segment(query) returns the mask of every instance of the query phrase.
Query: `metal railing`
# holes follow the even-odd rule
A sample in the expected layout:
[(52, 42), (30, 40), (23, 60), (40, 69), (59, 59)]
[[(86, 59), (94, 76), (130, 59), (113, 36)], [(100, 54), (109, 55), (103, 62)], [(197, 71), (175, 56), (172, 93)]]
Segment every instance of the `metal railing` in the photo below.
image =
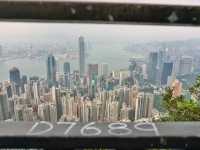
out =
[(44, 21), (53, 22), (68, 22), (101, 23), (119, 23), (124, 24), (140, 23), (147, 24), (182, 25), (200, 25), (200, 5), (189, 5), (191, 6), (183, 5), (172, 5), (148, 3), (142, 3), (142, 1), (134, 2), (128, 1), (125, 3), (119, 1), (115, 2), (100, 2), (89, 1), (83, 2), (62, 0), (56, 1), (41, 0), (39, 1), (26, 0), (22, 1), (12, 0), (0, 0), (0, 20), (13, 21), (38, 21), (46, 22)]
[(0, 148), (31, 148), (54, 149), (63, 149), (96, 148), (129, 149), (155, 149), (163, 148), (196, 149), (200, 148), (200, 123), (196, 122), (156, 123), (141, 122), (139, 123), (97, 123), (93, 122), (87, 123), (65, 122), (61, 122), (53, 123), (41, 121), (42, 122), (4, 122), (0, 123)]
[[(95, 122), (82, 124), (73, 122), (59, 122), (54, 124), (47, 122), (0, 122), (0, 148), (32, 148), (55, 149), (66, 149), (89, 148), (103, 148), (126, 149), (178, 148), (183, 149), (199, 149), (200, 145), (200, 122), (155, 123), (93, 123)], [(20, 21), (43, 22), (52, 22), (105, 23), (130, 24), (134, 23), (139, 24), (180, 25), (187, 25), (200, 26), (200, 7), (198, 6), (159, 5), (142, 3), (106, 3), (102, 2), (97, 3), (93, 2), (53, 1), (12, 1), (0, 0), (0, 21)]]

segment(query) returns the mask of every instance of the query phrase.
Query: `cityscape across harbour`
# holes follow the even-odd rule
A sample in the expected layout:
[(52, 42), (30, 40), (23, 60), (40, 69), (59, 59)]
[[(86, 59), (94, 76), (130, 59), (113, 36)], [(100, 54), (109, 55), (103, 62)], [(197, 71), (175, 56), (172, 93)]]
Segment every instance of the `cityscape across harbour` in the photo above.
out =
[[(46, 121), (50, 122), (65, 121), (88, 122), (92, 121), (103, 122), (112, 122), (151, 121), (158, 120), (167, 114), (162, 105), (163, 94), (168, 86), (172, 91), (172, 97), (184, 96), (189, 100), (192, 96), (188, 89), (200, 72), (200, 56), (199, 41), (196, 30), (193, 35), (179, 39), (182, 34), (183, 30), (177, 30), (171, 40), (159, 40), (144, 42), (146, 37), (135, 30), (134, 34), (138, 37), (132, 42), (129, 32), (133, 30), (126, 26), (125, 31), (125, 35), (121, 34), (114, 27), (115, 32), (104, 37), (99, 31), (100, 37), (96, 37), (96, 32), (92, 31), (94, 35), (88, 35), (91, 33), (85, 33), (86, 27), (80, 27), (80, 33), (67, 38), (68, 40), (50, 35), (48, 40), (36, 40), (24, 39), (20, 39), (13, 41), (4, 34), (4, 38), (0, 42), (0, 107), (0, 120), (13, 121)], [(162, 36), (154, 35), (165, 38), (171, 36), (160, 27), (157, 34), (166, 33)], [(111, 32), (103, 26), (97, 30)], [(45, 33), (32, 34), (31, 35), (38, 36)], [(148, 30), (149, 33), (157, 33), (154, 31)], [(114, 39), (115, 34), (121, 35)], [(171, 34), (173, 30), (169, 28)], [(189, 30), (184, 28), (184, 32)], [(144, 41), (139, 43), (139, 39)], [(126, 34), (127, 38), (123, 40)], [(41, 24), (41, 28), (45, 25)], [(140, 29), (141, 33), (145, 33)], [(135, 26), (136, 30), (139, 27)], [(73, 31), (78, 32), (78, 30)]]

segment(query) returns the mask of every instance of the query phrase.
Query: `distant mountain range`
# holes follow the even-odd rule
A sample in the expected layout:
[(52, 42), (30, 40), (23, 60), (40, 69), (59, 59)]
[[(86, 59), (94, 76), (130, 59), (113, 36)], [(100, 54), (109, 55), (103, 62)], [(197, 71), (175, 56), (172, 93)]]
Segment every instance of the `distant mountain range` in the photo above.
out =
[(145, 51), (144, 55), (145, 54), (149, 54), (147, 53), (151, 51), (156, 51), (168, 48), (168, 50), (176, 50), (178, 53), (186, 55), (200, 55), (200, 38), (197, 39), (181, 40), (161, 42), (155, 42), (141, 43), (137, 43), (128, 45), (125, 49), (126, 50), (130, 52), (136, 52), (140, 53)]

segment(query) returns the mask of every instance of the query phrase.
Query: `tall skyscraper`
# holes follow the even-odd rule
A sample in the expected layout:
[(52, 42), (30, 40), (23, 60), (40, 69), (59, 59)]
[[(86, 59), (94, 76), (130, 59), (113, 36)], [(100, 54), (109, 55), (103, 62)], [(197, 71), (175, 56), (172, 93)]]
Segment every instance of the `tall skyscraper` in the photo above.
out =
[(57, 117), (55, 118), (59, 119), (60, 119), (60, 118), (62, 115), (62, 103), (60, 89), (53, 86), (51, 89), (52, 91), (51, 90), (52, 94), (52, 103), (56, 106), (57, 110), (56, 109), (57, 113)]
[(69, 62), (65, 62), (63, 66), (64, 76), (64, 86), (68, 88), (70, 88), (70, 63)]
[(3, 85), (6, 92), (8, 98), (11, 98), (13, 95), (13, 91), (12, 84), (8, 81), (4, 81)]
[(41, 103), (43, 104), (39, 104), (38, 107), (38, 115), (40, 120), (46, 121), (50, 121), (51, 120), (50, 117), (50, 110), (49, 105), (51, 104), (47, 103)]
[(158, 55), (158, 65), (161, 70), (163, 66), (163, 64), (166, 60), (167, 55), (167, 51), (165, 50), (159, 50)]
[[(157, 75), (157, 79), (158, 81), (161, 81), (163, 66), (163, 65), (166, 60), (167, 55), (167, 51), (165, 50), (159, 50), (158, 55), (158, 64), (157, 65), (158, 69), (157, 72), (158, 70)], [(161, 83), (161, 82), (158, 84), (160, 85)]]
[(107, 77), (109, 73), (108, 64), (107, 63), (104, 63), (100, 64), (100, 71), (99, 71), (101, 76), (103, 76)]
[(25, 91), (24, 85), (27, 84), (27, 76), (25, 75), (23, 75), (21, 81), (22, 93), (26, 92)]
[(120, 120), (124, 122), (129, 122), (134, 120), (133, 112), (134, 112), (132, 108), (131, 108), (126, 105), (124, 104), (126, 103), (123, 103), (120, 114)]
[(189, 56), (182, 56), (180, 60), (179, 73), (181, 75), (186, 75), (191, 73), (192, 69), (193, 62), (193, 58)]
[(54, 56), (53, 55), (49, 55), (47, 59), (47, 76), (48, 86), (51, 87), (54, 85), (55, 85), (56, 81), (56, 61)]
[(97, 77), (98, 75), (98, 64), (89, 64), (88, 67), (88, 75), (90, 80), (91, 80)]
[(40, 94), (39, 83), (38, 82), (34, 82), (33, 85), (33, 92), (34, 104), (38, 105), (40, 102)]
[(12, 70), (11, 68), (9, 72), (10, 76), (10, 80), (14, 87), (14, 93), (19, 96), (20, 94), (20, 88), (21, 84), (20, 73), (19, 69), (15, 67), (12, 68)]
[(118, 108), (119, 106), (119, 102), (117, 101), (113, 101), (108, 104), (108, 108), (109, 108), (107, 112), (107, 120), (113, 122), (115, 122), (119, 120), (119, 114), (118, 116), (119, 112)]
[(5, 94), (2, 92), (0, 92), (0, 120), (4, 120), (8, 119), (9, 116), (8, 103), (6, 94)]
[(98, 70), (98, 64), (89, 64), (88, 66), (88, 70), (89, 84), (89, 94), (90, 98), (94, 98), (95, 97), (95, 93), (97, 89), (97, 84)]
[(137, 120), (143, 118), (150, 118), (152, 115), (153, 103), (154, 99), (154, 95), (150, 93), (146, 93), (142, 92), (138, 94), (140, 95), (139, 96), (136, 101), (135, 116), (135, 120)]
[(63, 66), (63, 69), (64, 73), (70, 73), (70, 63), (69, 62), (65, 62)]
[(79, 70), (81, 78), (83, 75), (84, 77), (85, 71), (85, 48), (84, 37), (80, 36), (82, 37), (79, 37)]
[(163, 69), (161, 79), (161, 85), (166, 85), (168, 80), (168, 77), (171, 76), (173, 68), (173, 63), (171, 62), (165, 62), (163, 65)]
[(20, 72), (18, 68), (14, 67), (12, 69), (11, 68), (9, 72), (10, 74), (10, 81), (16, 83), (14, 84), (20, 85), (21, 80), (20, 79)]
[(156, 52), (151, 52), (149, 56), (148, 69), (148, 78), (151, 83), (155, 84), (156, 82), (157, 76), (157, 72), (158, 68), (157, 70), (158, 64), (158, 53)]
[(129, 65), (130, 77), (128, 82), (129, 86), (132, 86), (134, 83), (135, 75), (137, 64), (135, 60), (136, 59), (131, 59), (129, 60), (130, 64)]

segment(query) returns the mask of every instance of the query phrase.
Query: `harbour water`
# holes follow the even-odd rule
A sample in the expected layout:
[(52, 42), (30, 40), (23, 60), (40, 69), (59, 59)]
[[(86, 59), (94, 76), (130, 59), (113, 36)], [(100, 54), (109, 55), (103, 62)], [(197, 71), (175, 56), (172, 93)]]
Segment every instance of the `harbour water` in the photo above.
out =
[[(110, 70), (114, 69), (127, 68), (128, 66), (128, 62), (129, 58), (134, 57), (143, 57), (138, 55), (135, 55), (130, 52), (124, 50), (124, 45), (117, 44), (113, 45), (102, 45), (98, 44), (100, 45), (93, 45), (91, 49), (87, 51), (88, 55), (87, 59), (86, 57), (86, 62), (87, 64), (92, 63), (99, 63), (97, 64), (103, 63), (107, 63), (109, 64), (109, 68)], [(15, 66), (15, 67), (19, 68), (22, 75), (35, 76), (46, 77), (46, 58), (44, 57), (39, 57), (41, 58), (36, 58), (32, 59), (28, 58), (23, 58), (5, 61), (0, 62), (0, 81), (9, 79), (9, 69)], [(55, 56), (57, 60), (58, 67), (58, 71), (62, 72), (63, 63), (66, 61), (70, 62), (72, 70), (77, 69), (78, 69), (78, 59), (74, 59), (70, 60), (60, 59), (55, 54)]]

